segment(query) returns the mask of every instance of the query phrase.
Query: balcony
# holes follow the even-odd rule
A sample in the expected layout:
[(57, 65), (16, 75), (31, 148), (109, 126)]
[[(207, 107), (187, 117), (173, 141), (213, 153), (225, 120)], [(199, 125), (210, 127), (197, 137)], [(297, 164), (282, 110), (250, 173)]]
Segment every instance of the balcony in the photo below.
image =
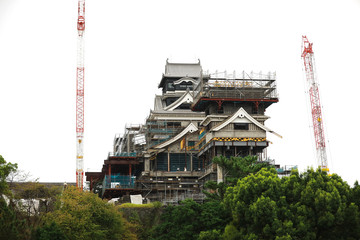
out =
[(106, 175), (103, 181), (103, 189), (133, 189), (135, 186), (136, 176), (124, 175), (117, 174), (113, 174), (111, 175)]

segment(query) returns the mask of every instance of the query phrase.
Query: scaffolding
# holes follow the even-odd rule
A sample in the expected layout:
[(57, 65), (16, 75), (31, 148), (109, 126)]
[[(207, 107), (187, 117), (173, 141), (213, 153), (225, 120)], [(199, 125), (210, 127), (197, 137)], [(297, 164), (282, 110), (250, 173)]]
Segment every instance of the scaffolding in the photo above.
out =
[(176, 122), (176, 123), (168, 121), (147, 121), (146, 124), (147, 137), (148, 146), (149, 148), (164, 142), (168, 140), (177, 134), (181, 132), (184, 128), (185, 127), (182, 127), (180, 123)]
[(243, 71), (241, 75), (236, 75), (235, 71), (231, 76), (225, 72), (212, 74), (204, 74), (202, 80), (193, 91), (194, 99), (194, 103), (192, 107), (196, 105), (201, 99), (227, 99), (250, 100), (277, 101), (278, 97), (276, 86), (276, 73), (271, 73), (265, 74), (252, 72), (249, 74)]

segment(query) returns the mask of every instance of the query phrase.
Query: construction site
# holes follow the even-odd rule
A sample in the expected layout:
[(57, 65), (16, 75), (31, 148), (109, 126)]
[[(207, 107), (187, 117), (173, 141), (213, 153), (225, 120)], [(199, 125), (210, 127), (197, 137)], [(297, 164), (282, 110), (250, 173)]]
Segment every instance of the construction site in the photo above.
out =
[(158, 86), (162, 91), (162, 95), (156, 95), (154, 101), (154, 108), (143, 124), (132, 124), (125, 126), (123, 135), (114, 135), (113, 150), (104, 161), (101, 172), (89, 172), (85, 173), (91, 192), (96, 185), (101, 187), (101, 197), (106, 198), (114, 198), (132, 195), (141, 194), (144, 201), (160, 201), (166, 204), (176, 204), (181, 200), (190, 198), (200, 202), (204, 200), (203, 187), (205, 182), (211, 180), (219, 182), (224, 181), (222, 169), (212, 163), (212, 159), (217, 156), (235, 157), (256, 156), (259, 162), (268, 162), (276, 167), (279, 175), (289, 174), (295, 166), (288, 166), (281, 168), (267, 157), (267, 148), (269, 144), (266, 134), (273, 134), (280, 138), (279, 134), (265, 126), (265, 121), (270, 117), (265, 115), (266, 109), (279, 101), (276, 86), (276, 74), (270, 72), (266, 74), (241, 72), (240, 74), (223, 72), (217, 72), (213, 74), (203, 71), (200, 61), (193, 63), (174, 63), (167, 60), (166, 65)]
[[(142, 202), (160, 201), (166, 204), (176, 204), (187, 197), (202, 203), (205, 197), (203, 193), (205, 183), (211, 180), (220, 183), (224, 181), (224, 170), (212, 161), (217, 156), (234, 157), (256, 156), (258, 162), (274, 165), (280, 177), (288, 174), (298, 166), (286, 166), (282, 168), (267, 156), (268, 134), (283, 138), (279, 134), (267, 127), (265, 123), (269, 116), (265, 115), (267, 108), (279, 101), (276, 82), (276, 73), (232, 72), (214, 72), (204, 71), (199, 60), (195, 62), (173, 62), (166, 60), (165, 69), (159, 81), (158, 87), (162, 94), (155, 96), (153, 108), (144, 123), (126, 125), (123, 134), (115, 134), (112, 151), (103, 162), (100, 172), (85, 172), (87, 183), (91, 192), (96, 188), (101, 197), (107, 199), (128, 197), (132, 195), (138, 195)], [(84, 44), (85, 18), (85, 0), (79, 0), (77, 25), (78, 35), (78, 42), (76, 106), (76, 184), (79, 189), (84, 189), (84, 162), (83, 158), (84, 118)], [(326, 151), (324, 131), (318, 87), (314, 66), (312, 43), (303, 35), (302, 55), (309, 91), (318, 165), (324, 171), (329, 173)]]

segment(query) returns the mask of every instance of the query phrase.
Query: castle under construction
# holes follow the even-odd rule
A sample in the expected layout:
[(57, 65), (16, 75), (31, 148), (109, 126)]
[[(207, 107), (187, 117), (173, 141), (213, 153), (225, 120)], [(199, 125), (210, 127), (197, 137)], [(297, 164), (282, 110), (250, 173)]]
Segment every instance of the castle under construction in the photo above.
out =
[[(222, 182), (224, 177), (222, 169), (211, 161), (216, 156), (241, 156), (256, 155), (259, 161), (268, 161), (266, 150), (269, 144), (267, 137), (267, 132), (281, 136), (265, 126), (265, 122), (269, 117), (265, 115), (266, 109), (272, 104), (278, 102), (275, 73), (259, 74), (242, 72), (229, 74), (225, 72), (211, 74), (203, 71), (199, 61), (195, 63), (174, 63), (166, 61), (165, 71), (158, 86), (162, 91), (162, 95), (155, 95), (154, 106), (144, 124), (126, 126), (123, 135), (116, 135), (114, 139), (113, 150), (104, 162), (101, 172), (86, 172), (85, 174), (91, 191), (98, 185), (102, 198), (112, 198), (137, 194), (141, 194), (142, 198), (151, 201), (160, 201), (166, 204), (175, 203), (186, 198), (202, 201), (205, 197), (202, 193), (204, 182), (211, 180)], [(280, 174), (289, 170), (277, 167)]]

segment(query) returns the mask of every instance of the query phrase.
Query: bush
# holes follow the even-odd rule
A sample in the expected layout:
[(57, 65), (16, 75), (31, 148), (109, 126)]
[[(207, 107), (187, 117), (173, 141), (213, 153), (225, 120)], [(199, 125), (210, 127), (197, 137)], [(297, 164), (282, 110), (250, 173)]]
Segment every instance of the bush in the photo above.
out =
[(93, 193), (79, 191), (76, 187), (68, 187), (64, 192), (60, 200), (58, 209), (53, 212), (46, 214), (44, 222), (44, 226), (38, 229), (38, 239), (45, 239), (45, 236), (51, 235), (58, 236), (64, 235), (68, 239), (74, 240), (97, 239), (136, 239), (135, 235), (129, 231), (129, 225), (118, 210), (112, 205), (108, 204)]

